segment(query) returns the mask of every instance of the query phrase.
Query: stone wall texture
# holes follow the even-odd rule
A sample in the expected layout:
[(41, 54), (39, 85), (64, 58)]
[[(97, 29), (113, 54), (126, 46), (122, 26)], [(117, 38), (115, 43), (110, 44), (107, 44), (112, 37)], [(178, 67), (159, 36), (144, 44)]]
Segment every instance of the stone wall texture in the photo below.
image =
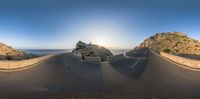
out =
[(196, 69), (200, 69), (200, 60), (190, 59), (178, 56), (170, 54), (164, 52), (160, 52), (160, 55), (168, 59), (177, 63), (185, 66), (191, 68)]
[(38, 63), (51, 57), (53, 55), (47, 55), (45, 56), (44, 56), (36, 58), (24, 60), (12, 60), (14, 61), (4, 60), (0, 61), (0, 69), (13, 69), (24, 68), (34, 64)]
[(85, 57), (84, 61), (91, 62), (101, 62), (101, 58), (99, 57)]
[(72, 58), (79, 60), (82, 60), (82, 56), (81, 53), (75, 52), (77, 53), (72, 53)]
[(119, 60), (123, 58), (124, 56), (124, 54), (117, 54), (119, 55), (109, 56), (107, 57), (107, 61), (110, 62), (118, 61)]

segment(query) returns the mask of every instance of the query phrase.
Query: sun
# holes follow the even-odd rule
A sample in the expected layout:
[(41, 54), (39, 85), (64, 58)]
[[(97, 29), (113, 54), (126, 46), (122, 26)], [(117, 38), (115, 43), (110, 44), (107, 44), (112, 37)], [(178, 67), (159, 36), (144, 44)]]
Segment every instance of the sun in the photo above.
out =
[(98, 34), (94, 36), (91, 42), (91, 43), (99, 45), (105, 47), (110, 47), (109, 43), (109, 41), (110, 43), (109, 38), (110, 40), (109, 35), (106, 35)]
[(116, 39), (118, 39), (119, 35), (121, 32), (120, 28), (119, 28), (113, 24), (108, 23), (94, 22), (96, 23), (91, 23), (85, 26), (83, 26), (81, 30), (81, 34), (86, 34), (82, 37), (86, 36), (85, 39), (93, 44), (95, 44), (108, 48), (112, 48), (116, 43)]
[(102, 46), (106, 46), (107, 44), (105, 40), (101, 38), (97, 39), (93, 42), (96, 44)]

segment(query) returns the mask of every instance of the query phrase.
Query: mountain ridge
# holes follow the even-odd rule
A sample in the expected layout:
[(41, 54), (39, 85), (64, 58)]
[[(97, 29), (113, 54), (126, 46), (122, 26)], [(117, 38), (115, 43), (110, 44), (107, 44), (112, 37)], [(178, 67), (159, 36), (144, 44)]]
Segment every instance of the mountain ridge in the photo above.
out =
[(25, 52), (18, 50), (15, 49), (10, 46), (7, 45), (3, 43), (0, 43), (0, 60), (18, 60), (27, 59), (35, 57), (34, 55), (30, 54), (26, 54)]
[(150, 48), (158, 52), (162, 52), (161, 51), (175, 55), (176, 55), (188, 58), (196, 59), (200, 59), (200, 43), (199, 41), (192, 38), (188, 37), (186, 33), (178, 32), (163, 32), (161, 33), (156, 33), (155, 35), (151, 36), (143, 41), (140, 45), (135, 48), (135, 49), (147, 47), (148, 48)]

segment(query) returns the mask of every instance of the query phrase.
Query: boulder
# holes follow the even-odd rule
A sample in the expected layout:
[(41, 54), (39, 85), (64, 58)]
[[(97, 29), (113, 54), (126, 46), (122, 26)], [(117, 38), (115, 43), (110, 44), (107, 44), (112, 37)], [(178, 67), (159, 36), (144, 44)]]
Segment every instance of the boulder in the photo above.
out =
[(72, 51), (75, 52), (81, 52), (81, 55), (84, 56), (97, 57), (101, 57), (101, 58), (103, 61), (106, 60), (107, 56), (112, 56), (113, 55), (109, 49), (107, 49), (104, 47), (97, 45), (89, 43), (91, 44), (87, 44), (81, 41), (80, 41), (76, 44), (76, 48)]

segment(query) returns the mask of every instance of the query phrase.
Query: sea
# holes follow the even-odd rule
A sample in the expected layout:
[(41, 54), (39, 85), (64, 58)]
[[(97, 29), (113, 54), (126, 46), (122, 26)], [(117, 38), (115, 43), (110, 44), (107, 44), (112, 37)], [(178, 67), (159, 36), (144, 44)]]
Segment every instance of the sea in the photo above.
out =
[[(31, 53), (35, 55), (41, 55), (56, 54), (67, 53), (72, 52), (72, 49), (20, 49), (23, 51), (27, 53), (31, 54)], [(130, 51), (130, 49), (110, 49), (111, 52), (115, 55), (120, 54), (124, 54), (126, 52)]]
[(72, 49), (20, 49), (23, 51), (30, 54), (39, 55), (39, 56), (42, 55), (55, 54), (67, 53), (72, 52)]

